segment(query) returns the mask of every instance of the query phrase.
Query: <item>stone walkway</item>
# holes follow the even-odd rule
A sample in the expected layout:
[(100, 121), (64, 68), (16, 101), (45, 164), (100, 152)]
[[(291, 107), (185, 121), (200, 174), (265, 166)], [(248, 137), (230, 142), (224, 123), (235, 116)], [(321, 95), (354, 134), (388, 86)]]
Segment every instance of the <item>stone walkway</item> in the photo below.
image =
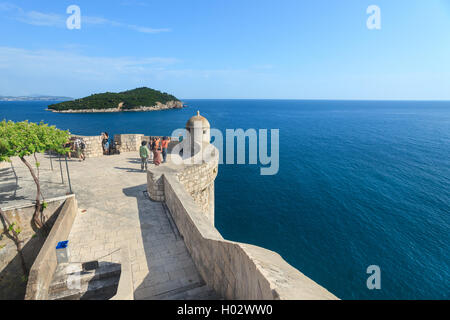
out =
[[(88, 159), (84, 162), (70, 161), (69, 165), (72, 188), (78, 200), (79, 212), (75, 220), (69, 239), (71, 254), (71, 262), (87, 262), (93, 260), (112, 262), (120, 262), (120, 249), (124, 242), (128, 242), (132, 271), (135, 299), (201, 299), (216, 298), (215, 294), (207, 287), (196, 269), (183, 241), (163, 204), (151, 201), (146, 194), (146, 174), (140, 171), (140, 161), (135, 153), (125, 153), (125, 154)], [(32, 184), (23, 164), (15, 158), (14, 165), (19, 184), (14, 188), (15, 176), (8, 167), (1, 172), (0, 181), (0, 198), (2, 207), (32, 199), (34, 195)], [(50, 186), (43, 195), (48, 198), (65, 195), (68, 190), (67, 185), (61, 184), (59, 162), (53, 161), (54, 170), (50, 170), (50, 162), (47, 156), (40, 155), (41, 169), (41, 179), (45, 181), (43, 186)], [(17, 198), (19, 191), (24, 193), (14, 202), (13, 192)], [(2, 184), (9, 187), (2, 189)], [(66, 172), (64, 177), (67, 183)]]

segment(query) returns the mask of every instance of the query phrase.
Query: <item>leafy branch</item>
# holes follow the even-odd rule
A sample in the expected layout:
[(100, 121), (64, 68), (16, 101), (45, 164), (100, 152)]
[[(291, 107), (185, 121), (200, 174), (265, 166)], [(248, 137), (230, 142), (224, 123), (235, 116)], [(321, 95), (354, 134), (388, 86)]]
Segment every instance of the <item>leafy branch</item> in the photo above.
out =
[[(47, 151), (54, 151), (60, 154), (66, 154), (70, 149), (63, 147), (69, 139), (69, 132), (60, 130), (53, 126), (50, 126), (42, 122), (38, 124), (26, 121), (17, 123), (10, 121), (3, 120), (0, 124), (0, 162), (4, 161), (11, 162), (11, 157), (18, 157), (28, 169), (36, 185), (36, 191), (35, 210), (33, 214), (32, 223), (39, 231), (45, 224), (45, 217), (42, 211), (48, 206), (45, 201), (41, 202), (42, 194), (39, 177), (39, 169), (40, 165), (37, 160), (36, 153), (43, 153)], [(4, 211), (0, 209), (0, 216), (3, 223), (6, 235), (12, 239), (15, 243), (21, 259), (25, 274), (27, 274), (27, 270), (22, 251), (23, 242), (19, 237), (22, 231), (20, 227), (9, 221)], [(33, 155), (38, 174), (25, 157)]]
[[(5, 120), (0, 123), (0, 161), (11, 161), (11, 157), (18, 156), (28, 169), (36, 185), (36, 197), (35, 212), (33, 216), (33, 221), (38, 229), (42, 228), (44, 224), (43, 208), (40, 200), (42, 195), (39, 178), (39, 163), (36, 157), (36, 153), (43, 153), (47, 151), (55, 151), (61, 154), (66, 154), (69, 148), (64, 148), (64, 144), (69, 140), (69, 132), (60, 130), (53, 126), (50, 126), (42, 122), (38, 124), (26, 121), (15, 123), (11, 121), (6, 122)], [(33, 167), (25, 157), (34, 155), (37, 174)]]

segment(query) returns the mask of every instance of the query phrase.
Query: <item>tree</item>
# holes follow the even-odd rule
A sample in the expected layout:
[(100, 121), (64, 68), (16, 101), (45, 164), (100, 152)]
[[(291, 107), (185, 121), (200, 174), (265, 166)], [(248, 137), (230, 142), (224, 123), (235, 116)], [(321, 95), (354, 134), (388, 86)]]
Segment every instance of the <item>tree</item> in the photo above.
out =
[[(41, 203), (41, 196), (42, 196), (39, 178), (36, 173), (32, 165), (27, 161), (26, 156), (34, 155), (37, 153), (43, 153), (47, 151), (54, 151), (60, 154), (66, 154), (69, 150), (63, 146), (69, 140), (69, 132), (60, 130), (53, 126), (50, 126), (42, 122), (38, 124), (26, 121), (16, 123), (4, 120), (0, 124), (0, 161), (11, 161), (11, 157), (18, 156), (28, 169), (36, 185), (36, 199), (35, 210), (32, 221), (38, 229), (42, 228), (45, 222), (44, 220), (43, 211), (45, 204)], [(3, 211), (1, 216), (5, 218)], [(37, 168), (40, 163), (36, 163)]]
[(149, 88), (144, 87), (117, 93), (108, 92), (99, 94), (94, 94), (85, 98), (62, 102), (48, 106), (48, 109), (57, 111), (68, 110), (99, 109), (117, 108), (120, 103), (123, 103), (123, 109), (134, 109), (143, 106), (155, 106), (158, 102), (165, 104), (170, 101), (179, 101), (175, 96)]
[[(54, 151), (60, 154), (66, 154), (69, 150), (63, 146), (69, 140), (69, 132), (60, 130), (53, 126), (49, 126), (42, 122), (38, 124), (26, 121), (17, 123), (3, 120), (0, 124), (0, 161), (6, 161), (11, 162), (11, 157), (19, 157), (29, 170), (37, 188), (35, 210), (32, 220), (32, 224), (38, 229), (42, 228), (45, 223), (43, 211), (46, 207), (46, 202), (41, 203), (41, 196), (42, 196), (39, 179), (30, 163), (24, 157), (48, 151)], [(0, 215), (4, 223), (5, 231), (6, 235), (14, 241), (22, 263), (22, 267), (25, 275), (29, 274), (28, 273), (24, 257), (22, 252), (23, 242), (19, 237), (22, 229), (13, 222), (11, 223), (0, 207)], [(40, 164), (36, 162), (37, 169)]]

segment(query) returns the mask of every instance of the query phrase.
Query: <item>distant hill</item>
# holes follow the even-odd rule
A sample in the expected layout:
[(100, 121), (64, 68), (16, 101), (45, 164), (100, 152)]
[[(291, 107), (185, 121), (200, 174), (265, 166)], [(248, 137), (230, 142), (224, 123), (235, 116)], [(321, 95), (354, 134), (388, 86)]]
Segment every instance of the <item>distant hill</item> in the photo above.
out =
[(0, 96), (0, 101), (64, 101), (73, 100), (73, 98), (67, 97), (55, 96), (37, 95), (34, 95), (30, 96), (16, 96), (18, 97), (12, 96)]
[(107, 93), (94, 94), (84, 98), (59, 103), (48, 106), (48, 109), (57, 112), (109, 112), (132, 111), (150, 111), (174, 108), (180, 108), (184, 106), (175, 96), (149, 88), (144, 87), (118, 93), (105, 92)]

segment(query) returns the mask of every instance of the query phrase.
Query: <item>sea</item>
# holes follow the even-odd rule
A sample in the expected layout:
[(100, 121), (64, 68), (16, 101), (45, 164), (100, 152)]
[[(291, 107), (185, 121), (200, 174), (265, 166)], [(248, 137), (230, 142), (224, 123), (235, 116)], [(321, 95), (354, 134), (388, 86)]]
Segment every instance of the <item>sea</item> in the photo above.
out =
[[(226, 239), (257, 245), (277, 252), (290, 264), (341, 299), (450, 299), (450, 102), (381, 101), (269, 100), (184, 100), (189, 107), (185, 109), (138, 113), (57, 114), (45, 110), (51, 102), (0, 102), (0, 120), (44, 122), (80, 135), (97, 135), (105, 131), (111, 135), (126, 133), (168, 136), (177, 128), (184, 128), (186, 121), (198, 111), (210, 121), (211, 127), (224, 131), (228, 129), (279, 129), (279, 172), (275, 175), (261, 175), (262, 164), (221, 164), (215, 187), (216, 227)], [(371, 289), (367, 282), (372, 275), (370, 266), (379, 266), (379, 288)]]

